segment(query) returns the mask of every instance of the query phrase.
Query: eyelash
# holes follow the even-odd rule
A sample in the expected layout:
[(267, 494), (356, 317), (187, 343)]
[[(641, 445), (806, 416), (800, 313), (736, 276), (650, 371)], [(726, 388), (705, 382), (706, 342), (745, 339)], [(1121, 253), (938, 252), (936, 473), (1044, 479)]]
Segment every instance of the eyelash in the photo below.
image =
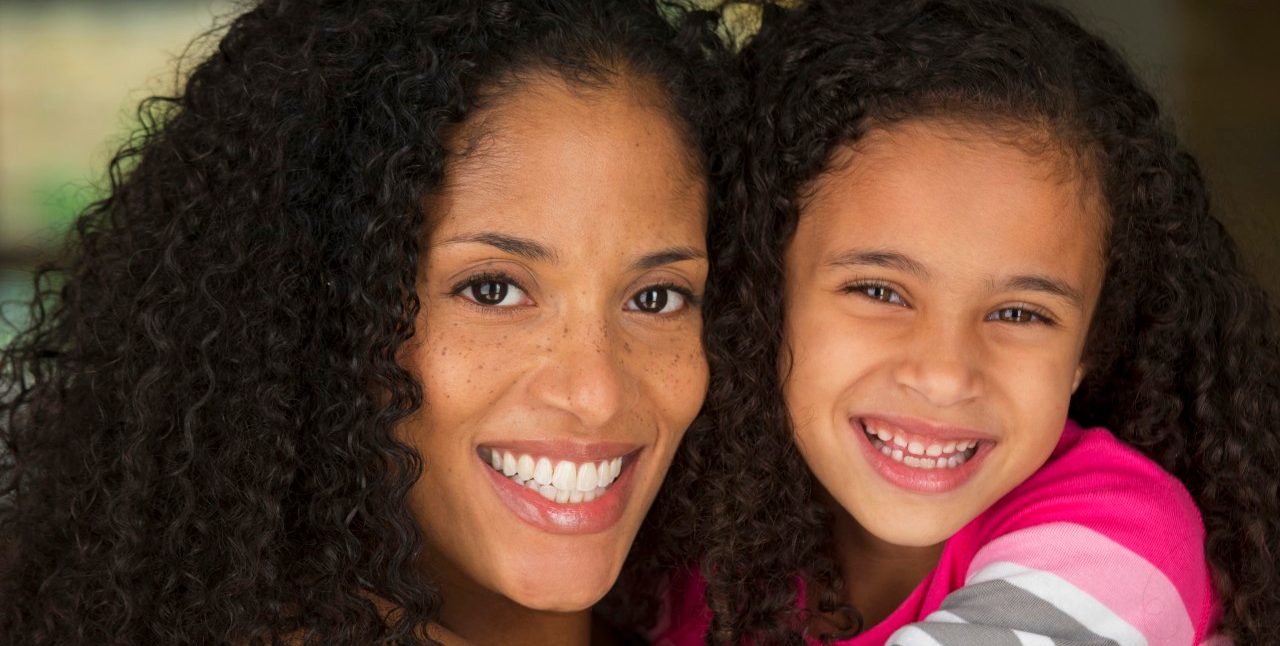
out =
[(685, 301), (685, 307), (674, 312), (666, 313), (648, 313), (648, 314), (666, 317), (674, 316), (678, 315), (686, 309), (697, 308), (701, 305), (701, 299), (693, 294), (691, 290), (687, 288), (668, 281), (652, 284), (645, 286), (638, 290), (629, 297), (627, 302), (632, 303), (638, 295), (644, 292), (652, 290), (670, 290), (680, 295)]
[[(987, 320), (996, 322), (1011, 323), (1017, 325), (1038, 324), (1050, 327), (1056, 326), (1057, 322), (1048, 315), (1044, 310), (1025, 304), (1017, 304), (1012, 306), (1004, 307), (998, 309), (989, 314)], [(1035, 318), (1033, 320), (1023, 321), (1005, 321), (999, 318), (1000, 313), (1018, 311)]]
[[(874, 301), (900, 307), (907, 307), (909, 305), (900, 293), (889, 284), (881, 281), (857, 281), (855, 282), (846, 284), (841, 287), (841, 291), (847, 294), (857, 294)], [(873, 296), (866, 291), (873, 288), (881, 290), (885, 293), (895, 295), (900, 302), (896, 303), (890, 300)]]
[[(463, 295), (465, 291), (479, 284), (491, 282), (498, 283), (506, 283), (518, 289), (527, 296), (527, 290), (516, 280), (508, 274), (501, 272), (487, 272), (470, 276), (452, 286), (449, 292), (450, 296), (461, 297), (469, 304), (485, 311), (500, 315), (511, 313), (504, 310), (513, 310), (517, 307), (504, 307), (479, 303)], [(669, 281), (665, 281), (643, 287), (630, 296), (626, 302), (630, 303), (641, 293), (651, 290), (669, 290), (675, 292), (685, 299), (686, 308), (665, 314), (655, 313), (648, 313), (660, 316), (674, 316), (688, 308), (698, 308), (701, 304), (701, 299), (689, 289)]]
[[(1050, 327), (1054, 326), (1058, 323), (1043, 310), (1030, 305), (1020, 303), (1012, 306), (1004, 307), (998, 309), (989, 314), (985, 320), (1019, 325), (1038, 324)], [(881, 281), (858, 281), (842, 286), (841, 290), (848, 294), (858, 294), (870, 300), (900, 307), (909, 307), (909, 305), (899, 292), (889, 284)], [(1007, 321), (1000, 318), (1001, 313), (1017, 311), (1034, 318), (1024, 321)], [(878, 298), (867, 293), (868, 289), (880, 289), (887, 295), (896, 296), (899, 302)]]
[(499, 315), (510, 315), (515, 313), (507, 310), (515, 310), (519, 308), (510, 306), (504, 307), (480, 303), (464, 295), (465, 291), (477, 285), (485, 283), (504, 283), (514, 287), (519, 290), (527, 296), (527, 292), (520, 282), (504, 272), (485, 272), (467, 277), (454, 285), (449, 292), (449, 296), (460, 297), (469, 305), (478, 308), (487, 313)]

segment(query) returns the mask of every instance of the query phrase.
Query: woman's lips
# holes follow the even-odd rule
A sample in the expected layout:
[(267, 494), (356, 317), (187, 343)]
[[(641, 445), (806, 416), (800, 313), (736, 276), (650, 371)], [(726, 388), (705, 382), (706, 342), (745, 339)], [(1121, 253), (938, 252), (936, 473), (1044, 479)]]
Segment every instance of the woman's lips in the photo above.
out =
[(480, 463), (499, 498), (519, 519), (543, 531), (558, 534), (587, 534), (603, 531), (613, 526), (622, 516), (632, 488), (633, 473), (639, 450), (633, 445), (610, 444), (565, 446), (541, 442), (528, 442), (479, 447), (477, 451)]
[(964, 430), (886, 417), (856, 417), (849, 420), (864, 454), (874, 470), (889, 483), (912, 492), (931, 494), (943, 493), (956, 489), (968, 481), (980, 467), (996, 442), (988, 437)]

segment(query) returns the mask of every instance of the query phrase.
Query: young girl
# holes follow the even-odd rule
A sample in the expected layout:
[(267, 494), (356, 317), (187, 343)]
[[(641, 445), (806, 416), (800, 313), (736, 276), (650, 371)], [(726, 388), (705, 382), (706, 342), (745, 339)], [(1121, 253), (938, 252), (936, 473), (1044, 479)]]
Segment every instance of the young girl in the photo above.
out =
[(820, 637), (844, 644), (1200, 644), (1219, 631), (1241, 644), (1273, 643), (1280, 618), (1279, 574), (1280, 376), (1275, 320), (1265, 295), (1241, 270), (1233, 243), (1208, 211), (1205, 184), (1153, 101), (1113, 50), (1056, 9), (1030, 2), (995, 0), (816, 2), (793, 13), (774, 10), (745, 56), (756, 95), (741, 151), (740, 173), (728, 196), (742, 218), (721, 252), (720, 274), (742, 301), (708, 330), (731, 338), (741, 362), (712, 393), (709, 406), (718, 421), (704, 494), (711, 511), (702, 573), (672, 596), (671, 621), (656, 636), (674, 643), (796, 643)]

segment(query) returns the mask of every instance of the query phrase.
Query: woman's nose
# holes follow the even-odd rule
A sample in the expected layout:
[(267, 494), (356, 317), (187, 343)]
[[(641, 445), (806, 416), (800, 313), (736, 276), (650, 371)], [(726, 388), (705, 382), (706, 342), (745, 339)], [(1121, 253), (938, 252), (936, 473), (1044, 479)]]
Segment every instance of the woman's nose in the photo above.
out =
[(571, 414), (587, 429), (601, 428), (609, 423), (621, 410), (627, 389), (628, 379), (617, 348), (619, 334), (604, 322), (594, 322), (590, 324), (569, 325), (559, 339), (553, 342), (550, 361), (542, 367), (532, 386), (535, 396), (543, 403)]

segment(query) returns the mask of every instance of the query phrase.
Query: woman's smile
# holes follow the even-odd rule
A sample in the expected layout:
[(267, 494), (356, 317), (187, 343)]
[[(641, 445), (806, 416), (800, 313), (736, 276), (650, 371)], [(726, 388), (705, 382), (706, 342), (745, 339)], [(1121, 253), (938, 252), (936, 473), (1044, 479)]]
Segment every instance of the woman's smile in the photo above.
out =
[(612, 527), (620, 518), (629, 501), (631, 472), (642, 449), (633, 444), (622, 443), (571, 444), (558, 442), (513, 442), (481, 446), (476, 450), (480, 469), (484, 472), (498, 498), (517, 518), (543, 531), (566, 534), (599, 532)]

